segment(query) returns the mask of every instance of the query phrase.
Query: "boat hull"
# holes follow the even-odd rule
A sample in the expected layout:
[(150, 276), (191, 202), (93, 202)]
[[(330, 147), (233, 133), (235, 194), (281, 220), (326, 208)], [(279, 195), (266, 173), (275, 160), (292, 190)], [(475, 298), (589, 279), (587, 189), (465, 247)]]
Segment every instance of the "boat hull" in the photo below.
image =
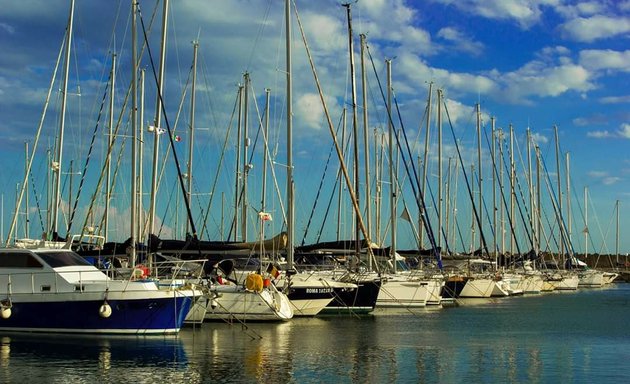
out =
[(259, 292), (246, 290), (238, 286), (218, 286), (210, 290), (208, 294), (211, 301), (211, 305), (207, 310), (205, 316), (205, 320), (244, 321), (286, 321), (292, 318), (294, 314), (287, 296), (280, 292), (266, 289)]
[(367, 314), (372, 312), (376, 305), (381, 285), (381, 279), (368, 279), (364, 280), (353, 280), (352, 283), (356, 284), (358, 288), (334, 288), (334, 299), (319, 313), (324, 314)]
[(101, 308), (104, 303), (102, 294), (90, 294), (86, 293), (49, 295), (43, 294), (26, 295), (22, 294), (11, 295), (11, 315), (7, 318), (0, 318), (0, 330), (4, 331), (109, 334), (173, 334), (179, 331), (193, 301), (193, 297), (157, 291), (157, 294), (142, 298), (116, 298), (115, 293), (108, 296), (107, 303), (111, 309), (111, 314), (107, 317), (101, 316)]

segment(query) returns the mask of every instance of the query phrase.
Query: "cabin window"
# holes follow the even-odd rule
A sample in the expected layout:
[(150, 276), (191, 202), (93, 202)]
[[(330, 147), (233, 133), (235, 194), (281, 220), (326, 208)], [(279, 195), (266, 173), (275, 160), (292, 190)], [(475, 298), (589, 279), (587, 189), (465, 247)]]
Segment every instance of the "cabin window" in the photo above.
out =
[(43, 260), (53, 268), (69, 266), (93, 266), (82, 257), (74, 252), (70, 251), (59, 251), (57, 252), (42, 252), (38, 254)]
[(49, 285), (42, 285), (41, 287), (41, 291), (44, 292), (50, 292), (51, 290), (51, 286)]
[(26, 252), (2, 252), (0, 255), (0, 268), (42, 268), (42, 264), (30, 253)]

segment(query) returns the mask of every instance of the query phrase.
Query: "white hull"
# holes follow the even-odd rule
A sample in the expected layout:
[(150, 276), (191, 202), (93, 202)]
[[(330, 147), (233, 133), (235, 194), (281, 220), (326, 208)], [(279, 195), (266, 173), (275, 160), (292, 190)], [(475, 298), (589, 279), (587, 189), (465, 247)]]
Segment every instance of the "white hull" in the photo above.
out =
[(558, 282), (556, 282), (555, 287), (556, 290), (577, 290), (579, 283), (579, 278), (576, 274), (572, 273), (568, 273), (566, 274), (562, 274), (562, 280)]
[(524, 294), (538, 294), (543, 291), (544, 281), (542, 276), (538, 274), (524, 274), (521, 279), (517, 287), (522, 290)]
[(604, 285), (604, 273), (596, 270), (589, 270), (583, 271), (578, 273), (579, 282), (578, 287), (598, 288)]
[(422, 307), (426, 306), (429, 296), (429, 281), (425, 280), (412, 280), (407, 277), (392, 274), (383, 276), (382, 284), (377, 298), (376, 307), (381, 308)]
[(495, 285), (494, 279), (486, 278), (475, 278), (468, 279), (459, 296), (463, 298), (488, 298), (492, 295)]
[(603, 275), (604, 284), (609, 284), (613, 282), (619, 275), (618, 273), (610, 272), (604, 272)]
[(217, 285), (210, 288), (211, 305), (208, 309), (205, 315), (205, 320), (237, 320), (244, 321), (248, 320), (257, 321), (285, 321), (293, 318), (293, 312), (288, 297), (274, 288), (266, 288), (259, 292), (247, 290), (239, 286), (233, 285)]

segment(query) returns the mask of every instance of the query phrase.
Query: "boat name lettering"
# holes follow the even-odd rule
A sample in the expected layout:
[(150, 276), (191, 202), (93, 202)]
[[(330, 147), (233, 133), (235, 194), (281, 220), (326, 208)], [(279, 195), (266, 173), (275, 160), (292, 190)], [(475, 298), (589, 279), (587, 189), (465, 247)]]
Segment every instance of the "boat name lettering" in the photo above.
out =
[(332, 293), (334, 289), (330, 288), (307, 288), (306, 291), (306, 293)]

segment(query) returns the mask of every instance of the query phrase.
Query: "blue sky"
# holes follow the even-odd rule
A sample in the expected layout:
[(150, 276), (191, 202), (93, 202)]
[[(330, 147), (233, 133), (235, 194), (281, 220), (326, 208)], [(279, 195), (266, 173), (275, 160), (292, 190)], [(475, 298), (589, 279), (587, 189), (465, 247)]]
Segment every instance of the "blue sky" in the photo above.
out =
[[(476, 159), (475, 104), (480, 103), (484, 132), (488, 132), (492, 116), (500, 129), (514, 128), (519, 179), (525, 181), (525, 131), (529, 127), (544, 157), (550, 180), (556, 181), (554, 125), (558, 127), (562, 160), (562, 179), (565, 184), (565, 156), (569, 152), (573, 245), (576, 251), (584, 251), (584, 188), (588, 188), (589, 251), (615, 252), (615, 201), (620, 200), (621, 253), (629, 252), (630, 240), (624, 234), (630, 226), (627, 218), (630, 165), (627, 149), (630, 137), (630, 1), (496, 0), (440, 0), (410, 1), (360, 0), (352, 6), (358, 88), (361, 101), (358, 34), (364, 33), (379, 79), (368, 60), (369, 128), (382, 135), (388, 122), (378, 84), (385, 81), (385, 59), (392, 59), (393, 87), (414, 157), (423, 155), (428, 83), (442, 91), (467, 170)], [(269, 142), (280, 192), (273, 192), (273, 181), (268, 180), (268, 209), (274, 217), (264, 232), (279, 232), (283, 214), (277, 196), (284, 196), (285, 182), (284, 89), (285, 85), (283, 0), (171, 1), (164, 95), (168, 119), (182, 140), (175, 144), (182, 164), (186, 165), (190, 107), (188, 78), (192, 59), (192, 40), (199, 40), (195, 147), (193, 167), (193, 216), (200, 218), (208, 209), (208, 195), (214, 182), (228, 127), (232, 126), (208, 221), (210, 238), (221, 239), (220, 228), (226, 227), (234, 197), (235, 123), (230, 119), (243, 73), (248, 72), (252, 78), (250, 135), (253, 143), (258, 119), (264, 108), (265, 88), (271, 89), (271, 124)], [(8, 228), (17, 186), (23, 179), (25, 141), (33, 142), (68, 17), (69, 1), (0, 1), (0, 117), (3, 209), (3, 238)], [(115, 105), (119, 109), (130, 79), (130, 1), (81, 1), (76, 4), (64, 156), (76, 169), (83, 168), (107, 82), (112, 50), (119, 59)], [(294, 15), (293, 25), (294, 151), (296, 190), (296, 238), (301, 241), (332, 144)], [(339, 1), (296, 2), (334, 125), (340, 121), (342, 106), (351, 106), (346, 12)], [(32, 173), (39, 195), (32, 191), (29, 203), (31, 237), (42, 230), (37, 212), (45, 207), (46, 148), (52, 148), (58, 127), (60, 81), (56, 81)], [(182, 223), (182, 206), (177, 204), (173, 165), (169, 161), (160, 190), (158, 207), (163, 237), (178, 236)], [(129, 178), (128, 161), (123, 155), (111, 211), (115, 225), (111, 236), (124, 240), (128, 231)], [(107, 112), (98, 126), (94, 150), (79, 206), (83, 216), (102, 166)], [(260, 207), (262, 144), (258, 144), (252, 163), (254, 167), (248, 180), (252, 229), (256, 227), (255, 209)], [(462, 239), (454, 240), (455, 248), (469, 248), (470, 204), (460, 177), (456, 198)], [(147, 29), (155, 11), (156, 18), (149, 34), (151, 53), (157, 61), (162, 7), (153, 1), (139, 2)], [(332, 161), (322, 188), (308, 243), (321, 225), (338, 161)], [(154, 116), (156, 87), (146, 51), (140, 66), (146, 69), (145, 129)], [(436, 126), (431, 126), (430, 177), (431, 190), (436, 193), (437, 155)], [(491, 205), (491, 166), (488, 146), (483, 147), (484, 200)], [(443, 170), (455, 154), (449, 126), (445, 126)], [(400, 244), (411, 248), (414, 239), (406, 221), (398, 220)], [(348, 196), (342, 201), (343, 238), (351, 236)], [(321, 240), (335, 239), (336, 215), (329, 214)], [(411, 215), (417, 216), (408, 184), (400, 177)], [(554, 209), (546, 207), (544, 215), (553, 221)], [(519, 234), (522, 249), (528, 247), (523, 233)], [(148, 177), (150, 154), (143, 163)], [(80, 176), (74, 175), (73, 186), (75, 193)], [(143, 181), (144, 194), (149, 190), (149, 180)], [(389, 206), (383, 203), (383, 216), (388, 216)], [(145, 138), (148, 153), (153, 139)], [(486, 237), (491, 237), (491, 228), (484, 228)], [(65, 178), (65, 197), (70, 182)], [(67, 173), (70, 163), (61, 164)]]

